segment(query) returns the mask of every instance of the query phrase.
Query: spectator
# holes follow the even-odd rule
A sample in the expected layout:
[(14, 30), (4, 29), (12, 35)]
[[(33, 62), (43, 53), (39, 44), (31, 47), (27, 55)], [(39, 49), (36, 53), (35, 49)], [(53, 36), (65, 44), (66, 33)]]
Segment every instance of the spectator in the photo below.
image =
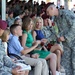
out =
[(7, 22), (9, 27), (13, 24), (14, 24), (13, 12), (14, 11), (9, 11), (8, 14)]
[[(42, 17), (44, 21), (44, 25), (42, 29), (42, 31), (45, 37), (48, 41), (47, 44), (48, 42), (47, 46), (47, 50), (48, 48), (49, 50), (57, 55), (57, 70), (60, 71), (61, 65), (60, 66), (61, 58), (61, 57), (63, 53), (63, 49), (62, 42), (58, 42), (57, 39), (56, 34), (58, 37), (58, 32), (59, 34), (58, 29), (56, 24), (52, 25), (54, 23), (49, 19), (49, 15), (48, 17), (45, 13)], [(49, 45), (50, 47), (51, 48), (48, 47)], [(52, 43), (52, 47), (51, 45)]]
[(18, 24), (22, 26), (22, 22), (21, 22), (20, 18), (16, 18), (14, 21), (14, 24)]
[(0, 37), (2, 41), (3, 46), (4, 44), (6, 54), (8, 54), (7, 51), (7, 42), (9, 38), (10, 32), (9, 28), (8, 30), (7, 28), (3, 33), (1, 37)]
[(30, 18), (32, 18), (33, 21), (36, 17), (36, 14), (32, 14), (31, 13)]
[(25, 15), (25, 12), (23, 11), (19, 11), (18, 15), (19, 16), (15, 17), (15, 21), (18, 17), (20, 19), (21, 23), (22, 26), (22, 20)]

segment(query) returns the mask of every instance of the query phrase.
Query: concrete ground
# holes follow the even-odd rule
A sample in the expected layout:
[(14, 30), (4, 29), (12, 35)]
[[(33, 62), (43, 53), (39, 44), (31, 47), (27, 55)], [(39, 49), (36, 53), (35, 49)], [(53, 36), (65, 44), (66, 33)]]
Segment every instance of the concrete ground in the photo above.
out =
[[(33, 72), (33, 71), (32, 69), (29, 73), (29, 75), (34, 75)], [(63, 71), (63, 73), (62, 71), (60, 75), (65, 75), (67, 74)]]
[(33, 71), (32, 69), (29, 73), (29, 75), (34, 75), (33, 72)]

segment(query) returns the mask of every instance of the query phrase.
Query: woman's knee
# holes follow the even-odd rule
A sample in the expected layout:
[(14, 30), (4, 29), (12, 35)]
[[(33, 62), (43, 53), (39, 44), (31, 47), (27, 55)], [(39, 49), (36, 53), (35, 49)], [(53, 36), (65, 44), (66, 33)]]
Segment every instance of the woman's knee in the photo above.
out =
[(57, 59), (57, 57), (55, 53), (51, 53), (51, 58), (53, 59)]
[(60, 50), (56, 50), (56, 54), (61, 54)]

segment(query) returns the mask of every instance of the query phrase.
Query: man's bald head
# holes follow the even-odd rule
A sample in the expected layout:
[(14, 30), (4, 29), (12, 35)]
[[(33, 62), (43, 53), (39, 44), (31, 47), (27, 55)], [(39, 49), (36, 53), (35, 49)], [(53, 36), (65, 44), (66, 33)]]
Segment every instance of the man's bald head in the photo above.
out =
[(47, 3), (46, 6), (46, 11), (47, 15), (52, 16), (58, 15), (58, 9), (57, 9), (55, 4), (53, 3)]

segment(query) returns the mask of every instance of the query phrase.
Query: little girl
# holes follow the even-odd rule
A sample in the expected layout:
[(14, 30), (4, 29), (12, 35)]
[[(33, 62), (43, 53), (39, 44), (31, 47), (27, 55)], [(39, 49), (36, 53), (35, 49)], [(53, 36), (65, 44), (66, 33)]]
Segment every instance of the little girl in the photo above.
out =
[(7, 42), (9, 38), (10, 32), (9, 28), (8, 30), (7, 28), (2, 35), (1, 37), (2, 41), (3, 46), (4, 44), (6, 55), (7, 53)]

